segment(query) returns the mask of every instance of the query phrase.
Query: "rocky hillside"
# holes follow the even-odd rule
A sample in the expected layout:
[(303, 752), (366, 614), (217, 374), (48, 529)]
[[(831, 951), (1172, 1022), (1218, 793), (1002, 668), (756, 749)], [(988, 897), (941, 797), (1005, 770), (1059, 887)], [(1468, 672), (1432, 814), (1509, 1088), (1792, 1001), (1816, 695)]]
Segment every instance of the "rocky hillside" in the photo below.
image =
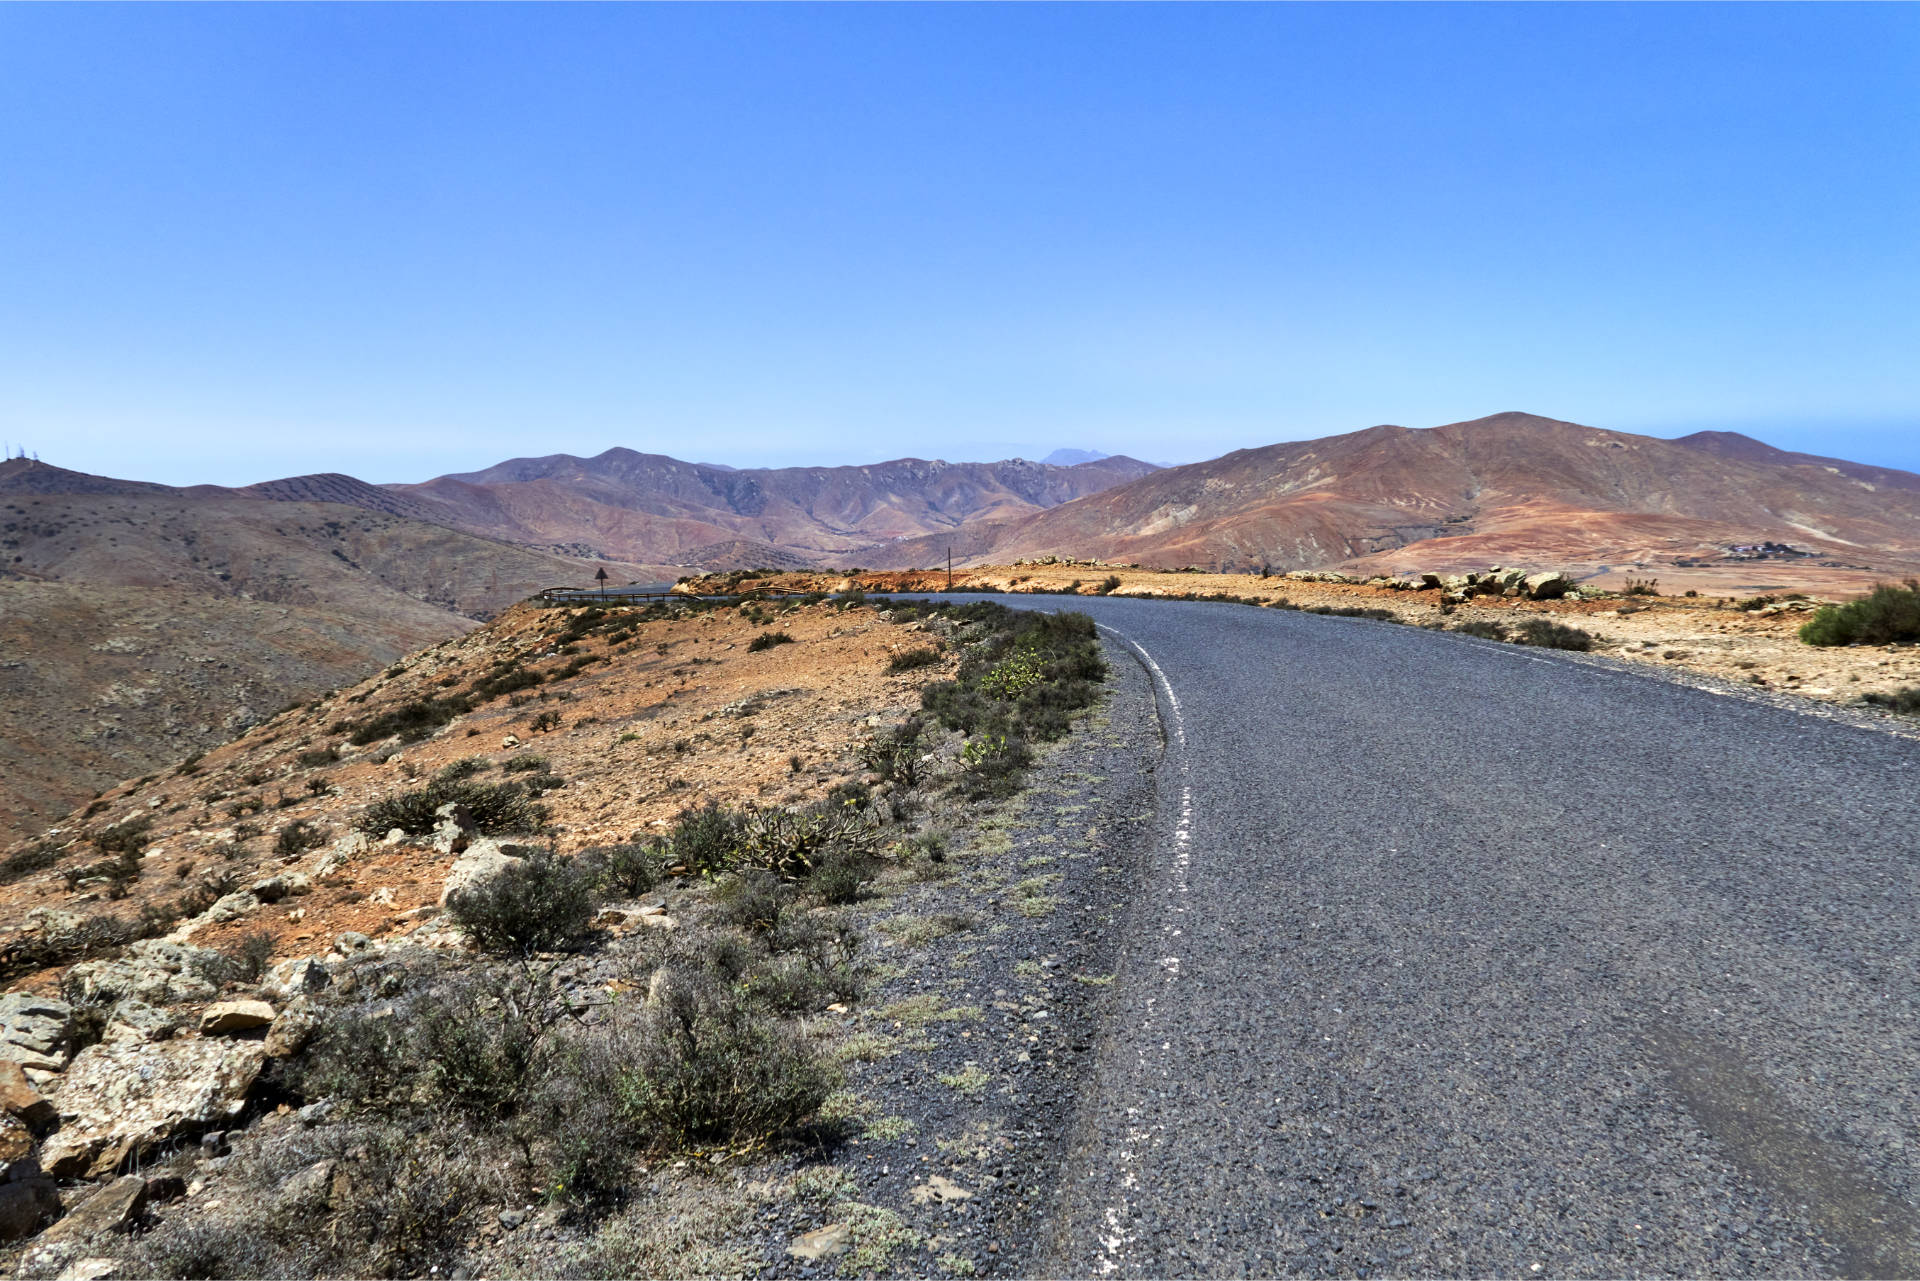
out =
[(743, 543), (769, 548), (768, 564), (783, 564), (779, 552), (829, 564), (863, 563), (895, 540), (1017, 519), (1151, 473), (1153, 466), (1126, 458), (1104, 458), (1066, 467), (1016, 460), (989, 463), (957, 463), (902, 459), (868, 466), (736, 470), (614, 448), (590, 459), (564, 455), (510, 460), (479, 472), (445, 476), (422, 484), (386, 487), (411, 503), (429, 505), (448, 526), (528, 545), (593, 549), (618, 558), (727, 568), (701, 559), (712, 547)]
[[(1094, 700), (1102, 670), (1090, 623), (982, 609), (893, 611), (820, 600), (621, 610), (513, 609), (495, 623), (413, 655), (359, 685), (286, 712), (159, 777), (123, 784), (0, 861), (0, 1162), (0, 1228), (16, 1276), (455, 1275), (568, 1269), (614, 1274), (809, 1273), (823, 1258), (844, 1271), (973, 1274), (1015, 1259), (1035, 1159), (1005, 1139), (1013, 1080), (1043, 1083), (1075, 1062), (1060, 1013), (1099, 992), (1098, 972), (1054, 973), (1062, 951), (1097, 961), (1080, 907), (1053, 922), (1071, 873), (1093, 886), (1098, 815), (1083, 804), (1044, 845), (1014, 852), (991, 815), (1017, 789), (1037, 743), (1063, 736)], [(985, 969), (996, 1013), (942, 994), (988, 954), (1019, 943)], [(915, 1121), (878, 1111), (881, 1096), (939, 1123), (916, 1152)]]
[[(419, 646), (465, 631), (542, 586), (589, 580), (596, 565), (468, 535), (392, 512), (311, 499), (304, 491), (264, 495), (208, 488), (183, 490), (76, 473), (15, 459), (0, 467), (0, 688), (0, 842), (32, 829), (106, 785), (224, 740), (237, 729), (296, 700), (359, 678)], [(658, 576), (658, 568), (609, 563), (621, 581)]]
[[(1697, 570), (1771, 573), (1776, 584), (1828, 570), (1902, 575), (1920, 564), (1920, 476), (1782, 452), (1724, 432), (1668, 441), (1516, 413), (1428, 429), (1383, 426), (1317, 440), (1239, 451), (1207, 462), (1171, 468), (995, 529), (991, 541), (973, 544), (970, 561), (1000, 564), (1047, 555), (1222, 569), (1346, 568), (1364, 573), (1478, 569), (1493, 563), (1565, 566), (1585, 575), (1621, 567), (1660, 566), (1671, 580)], [(936, 548), (925, 540), (898, 544), (890, 566), (930, 564)]]

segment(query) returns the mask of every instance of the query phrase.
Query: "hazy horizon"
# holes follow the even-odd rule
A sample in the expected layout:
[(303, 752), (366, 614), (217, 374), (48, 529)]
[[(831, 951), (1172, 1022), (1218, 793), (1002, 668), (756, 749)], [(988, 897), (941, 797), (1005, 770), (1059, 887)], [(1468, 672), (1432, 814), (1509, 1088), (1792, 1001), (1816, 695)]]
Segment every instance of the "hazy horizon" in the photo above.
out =
[(1656, 437), (1731, 429), (1786, 448), (1920, 471), (1920, 144), (1920, 12), (1912, 6), (104, 6), (0, 6), (0, 436), (65, 467), (176, 484), (236, 484), (326, 470), (389, 482), (478, 469), (511, 457), (625, 447), (738, 467), (855, 464), (906, 455), (982, 461), (1076, 446), (1175, 464), (1392, 421), (1421, 428), (1513, 408)]

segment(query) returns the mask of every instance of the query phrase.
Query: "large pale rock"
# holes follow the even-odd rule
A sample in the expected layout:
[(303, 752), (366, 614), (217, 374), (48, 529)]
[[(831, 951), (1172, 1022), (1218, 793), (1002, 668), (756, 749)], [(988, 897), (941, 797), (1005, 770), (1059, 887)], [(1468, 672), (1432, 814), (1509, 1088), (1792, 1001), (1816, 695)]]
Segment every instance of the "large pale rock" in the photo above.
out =
[(167, 970), (131, 960), (96, 960), (83, 962), (70, 967), (63, 979), (63, 989), (88, 1004), (105, 1004), (130, 999), (152, 1002), (166, 1000), (166, 984), (172, 976)]
[(138, 1220), (147, 1200), (147, 1181), (137, 1175), (127, 1175), (115, 1180), (78, 1205), (43, 1234), (41, 1240), (42, 1245), (84, 1241), (109, 1232), (129, 1230)]
[(432, 847), (441, 854), (457, 854), (466, 850), (479, 839), (479, 829), (471, 814), (465, 806), (457, 802), (451, 802), (439, 807), (435, 812), (439, 820), (430, 838)]
[(789, 1255), (812, 1262), (834, 1257), (846, 1251), (852, 1244), (852, 1233), (849, 1225), (843, 1222), (828, 1225), (803, 1234), (793, 1240), (786, 1251)]
[(282, 1206), (309, 1213), (326, 1210), (335, 1203), (343, 1200), (351, 1193), (351, 1178), (345, 1167), (335, 1160), (323, 1159), (288, 1178), (279, 1189), (278, 1200)]
[(1574, 585), (1571, 579), (1564, 573), (1556, 571), (1529, 575), (1524, 580), (1525, 593), (1529, 598), (1538, 600), (1555, 599), (1565, 596)]
[(314, 957), (301, 957), (282, 962), (272, 969), (263, 983), (262, 990), (269, 998), (286, 1001), (322, 990), (330, 983), (330, 976), (324, 965)]
[(272, 1023), (264, 1042), (268, 1056), (274, 1058), (289, 1058), (304, 1048), (318, 1030), (320, 1021), (308, 1003), (302, 998), (289, 1008), (282, 1010)]
[(23, 1121), (30, 1127), (41, 1129), (51, 1125), (57, 1118), (57, 1111), (51, 1102), (40, 1095), (27, 1078), (20, 1064), (10, 1060), (0, 1060), (0, 1110)]
[(234, 920), (255, 910), (261, 906), (262, 900), (250, 890), (242, 890), (223, 896), (210, 907), (205, 915), (207, 920), (214, 923), (223, 923)]
[(274, 1007), (267, 1002), (255, 999), (238, 999), (214, 1002), (203, 1011), (199, 1028), (201, 1036), (226, 1036), (253, 1031), (269, 1026), (277, 1015)]
[(118, 1042), (149, 1042), (169, 1039), (179, 1025), (180, 1018), (170, 1010), (151, 1005), (134, 998), (127, 998), (115, 1005), (110, 1014), (103, 1039)]
[(62, 1000), (20, 993), (10, 993), (0, 999), (0, 1059), (10, 1060), (26, 1068), (57, 1072), (65, 1068), (73, 1017), (71, 1008)]
[(167, 939), (154, 938), (135, 942), (124, 959), (87, 961), (71, 967), (63, 980), (63, 988), (87, 1003), (107, 1004), (131, 999), (153, 1005), (175, 1002), (209, 999), (213, 991), (195, 971), (199, 966), (216, 961), (220, 955), (213, 950), (189, 946)]
[(440, 902), (444, 906), (454, 893), (474, 887), (500, 874), (504, 869), (520, 860), (505, 853), (497, 842), (483, 838), (472, 842), (450, 868), (444, 882)]
[(102, 1043), (81, 1051), (68, 1069), (56, 1101), (64, 1125), (43, 1144), (41, 1162), (52, 1175), (63, 1178), (93, 1177), (114, 1172), (128, 1157), (137, 1157), (178, 1134), (226, 1122), (243, 1110), (245, 1096), (268, 1056), (258, 1040), (216, 1040), (176, 1040), (158, 1044)]
[(276, 1017), (274, 1007), (265, 1001), (244, 999), (217, 1002), (207, 1008), (201, 1019), (200, 1031), (202, 1036), (230, 1035), (253, 1030), (270, 1025)]

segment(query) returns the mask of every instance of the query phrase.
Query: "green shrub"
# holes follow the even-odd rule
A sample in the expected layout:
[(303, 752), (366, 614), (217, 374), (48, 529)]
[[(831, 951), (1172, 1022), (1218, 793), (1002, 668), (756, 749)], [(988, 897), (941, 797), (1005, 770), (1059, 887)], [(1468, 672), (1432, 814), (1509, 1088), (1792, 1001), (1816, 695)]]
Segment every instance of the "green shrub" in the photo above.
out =
[(148, 834), (153, 822), (152, 818), (146, 815), (139, 815), (103, 829), (95, 833), (88, 839), (101, 853), (138, 855), (148, 842)]
[(544, 679), (540, 674), (520, 666), (516, 660), (500, 666), (470, 687), (467, 697), (474, 703), (483, 703), (504, 695), (511, 694), (540, 685)]
[(886, 669), (889, 674), (898, 674), (940, 664), (943, 656), (938, 649), (928, 646), (899, 651), (892, 655)]
[(468, 932), (483, 950), (495, 953), (521, 955), (565, 949), (579, 940), (588, 930), (594, 906), (590, 869), (546, 851), (538, 851), (469, 888), (452, 893), (447, 904), (452, 920)]
[(437, 809), (453, 802), (465, 807), (480, 832), (491, 835), (518, 834), (537, 831), (546, 824), (547, 810), (533, 801), (518, 783), (484, 784), (464, 780), (448, 781), (433, 780), (424, 788), (389, 796), (371, 805), (355, 823), (358, 830), (377, 837), (396, 827), (412, 836), (430, 834), (438, 824)]
[(1472, 620), (1456, 624), (1450, 630), (1464, 634), (1495, 641), (1503, 641), (1507, 639), (1507, 629), (1502, 623), (1492, 621)]
[(1889, 694), (1869, 693), (1864, 696), (1864, 701), (1870, 704), (1884, 707), (1896, 712), (1908, 714), (1920, 714), (1920, 687), (1906, 687)]
[(331, 1011), (303, 1055), (285, 1070), (285, 1082), (298, 1094), (309, 1099), (330, 1099), (361, 1106), (385, 1109), (410, 1097), (412, 1084), (424, 1066), (412, 1051), (411, 1039), (416, 1024), (390, 1007), (357, 1006)]
[(1532, 618), (1518, 625), (1516, 640), (1519, 644), (1583, 652), (1591, 649), (1593, 637), (1583, 630), (1542, 618)]
[(855, 809), (846, 806), (824, 805), (797, 809), (748, 810), (743, 815), (736, 844), (737, 856), (744, 865), (793, 880), (811, 875), (829, 853), (869, 853), (877, 840), (873, 828)]
[(1122, 585), (1122, 580), (1116, 575), (1110, 575), (1099, 583), (1094, 590), (1095, 594), (1102, 595), (1110, 594)]
[(1836, 606), (1822, 606), (1798, 632), (1802, 642), (1818, 646), (1920, 642), (1920, 579), (1908, 579), (1903, 586), (1880, 584), (1864, 597)]
[(0, 860), (0, 884), (12, 884), (38, 871), (54, 866), (60, 857), (60, 851), (49, 842), (41, 841), (29, 845)]
[(731, 989), (698, 972), (673, 971), (656, 1001), (643, 1011), (633, 1046), (634, 1059), (618, 1079), (623, 1110), (659, 1144), (675, 1148), (767, 1138), (811, 1120), (837, 1083), (836, 1075), (798, 1034), (754, 1010)]
[(987, 799), (1011, 795), (1018, 788), (1023, 771), (1031, 762), (1031, 751), (1023, 740), (1000, 733), (987, 732), (971, 737), (962, 748), (960, 760), (962, 768), (961, 791), (971, 799)]
[(874, 866), (871, 858), (856, 852), (837, 851), (824, 857), (806, 881), (807, 893), (822, 905), (847, 905), (859, 901), (873, 876)]
[(625, 843), (582, 851), (578, 858), (593, 871), (596, 882), (610, 893), (630, 898), (643, 894), (652, 889), (664, 878), (668, 855), (661, 845), (654, 843)]
[(523, 753), (507, 760), (500, 766), (504, 772), (546, 772), (549, 768), (549, 759), (543, 755), (531, 753)]
[(424, 1004), (414, 1030), (416, 1050), (427, 1063), (427, 1075), (438, 1097), (458, 1112), (478, 1122), (499, 1121), (516, 1112), (539, 1065), (543, 1027), (519, 1017), (514, 1004), (480, 990), (477, 981), (442, 985), (434, 990), (432, 1004)]
[(1659, 596), (1658, 580), (1653, 578), (1643, 579), (1636, 579), (1628, 577), (1625, 584), (1624, 594), (1631, 596)]
[(435, 781), (450, 782), (471, 777), (488, 767), (489, 763), (486, 759), (479, 757), (465, 757), (452, 762), (435, 773), (434, 777)]
[(329, 745), (323, 748), (303, 751), (296, 756), (296, 763), (303, 768), (315, 768), (339, 762), (340, 757), (337, 747)]
[(887, 781), (908, 788), (918, 783), (920, 758), (924, 753), (923, 741), (924, 723), (917, 717), (910, 717), (898, 727), (881, 730), (873, 735), (862, 748), (862, 759), (867, 768), (878, 773)]
[(326, 826), (303, 818), (294, 820), (280, 829), (276, 836), (274, 847), (276, 853), (282, 856), (295, 856), (322, 845), (328, 840), (330, 833)]
[(794, 638), (783, 631), (768, 631), (757, 636), (748, 644), (748, 652), (760, 652), (778, 645), (794, 643)]
[(243, 935), (233, 946), (208, 953), (196, 954), (190, 963), (192, 971), (218, 987), (230, 983), (256, 983), (265, 973), (275, 948), (273, 936), (265, 930), (256, 930)]
[(698, 874), (706, 875), (722, 870), (735, 860), (745, 816), (710, 800), (704, 805), (687, 809), (677, 816), (667, 840), (672, 859)]
[[(770, 935), (780, 926), (783, 916), (795, 901), (795, 893), (791, 884), (770, 872), (754, 869), (748, 869), (722, 879), (716, 887), (715, 898), (718, 908), (716, 919), (723, 924), (758, 936)], [(742, 974), (747, 966), (744, 962), (741, 967)]]
[(458, 716), (471, 710), (471, 704), (467, 697), (457, 695), (444, 698), (417, 699), (368, 718), (338, 723), (331, 728), (331, 732), (346, 733), (353, 745), (364, 746), (395, 736), (408, 743), (423, 740)]
[(922, 693), (922, 708), (947, 727), (970, 735), (988, 732), (1034, 740), (1056, 739), (1068, 731), (1073, 714), (1091, 705), (1106, 674), (1093, 621), (1084, 614), (1014, 611), (989, 601), (947, 610), (950, 619), (963, 625), (963, 635), (979, 630), (986, 634), (968, 646), (956, 679), (930, 684)]
[(135, 923), (114, 915), (85, 916), (68, 926), (20, 934), (0, 947), (0, 977), (56, 966), (65, 966), (119, 949), (139, 936), (140, 930)]

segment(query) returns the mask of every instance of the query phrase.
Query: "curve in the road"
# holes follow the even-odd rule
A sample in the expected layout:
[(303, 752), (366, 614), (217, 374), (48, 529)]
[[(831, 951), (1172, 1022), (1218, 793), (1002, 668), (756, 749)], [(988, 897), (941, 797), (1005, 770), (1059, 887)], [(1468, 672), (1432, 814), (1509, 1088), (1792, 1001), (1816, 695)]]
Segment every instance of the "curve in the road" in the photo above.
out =
[(1616, 671), (1589, 661), (1371, 622), (1208, 603), (995, 598), (1022, 607), (1085, 609), (1154, 672), (1169, 740), (1156, 882), (1142, 887), (1106, 1050), (1063, 1178), (1054, 1266), (1121, 1275), (1267, 1274), (1632, 1275), (1920, 1274), (1920, 972), (1920, 869), (1913, 817), (1920, 749), (1911, 741)]

